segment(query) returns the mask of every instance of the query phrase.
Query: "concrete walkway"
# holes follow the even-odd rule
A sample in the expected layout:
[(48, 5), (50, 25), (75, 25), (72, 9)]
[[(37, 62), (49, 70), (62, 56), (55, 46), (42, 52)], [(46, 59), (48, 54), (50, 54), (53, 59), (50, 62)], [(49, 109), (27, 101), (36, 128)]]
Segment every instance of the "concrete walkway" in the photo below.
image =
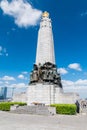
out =
[(20, 114), (16, 114), (5, 112), (0, 111), (0, 130), (87, 130), (87, 115), (85, 114), (81, 115), (83, 114), (73, 115), (75, 116), (61, 115), (48, 116), (34, 115)]

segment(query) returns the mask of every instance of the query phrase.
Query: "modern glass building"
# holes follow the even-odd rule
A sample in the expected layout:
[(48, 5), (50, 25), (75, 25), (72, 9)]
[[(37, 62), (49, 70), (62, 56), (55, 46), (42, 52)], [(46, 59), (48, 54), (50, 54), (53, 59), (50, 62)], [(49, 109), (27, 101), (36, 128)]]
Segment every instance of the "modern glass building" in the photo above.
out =
[(0, 100), (2, 100), (6, 99), (7, 95), (7, 87), (1, 87), (0, 90)]

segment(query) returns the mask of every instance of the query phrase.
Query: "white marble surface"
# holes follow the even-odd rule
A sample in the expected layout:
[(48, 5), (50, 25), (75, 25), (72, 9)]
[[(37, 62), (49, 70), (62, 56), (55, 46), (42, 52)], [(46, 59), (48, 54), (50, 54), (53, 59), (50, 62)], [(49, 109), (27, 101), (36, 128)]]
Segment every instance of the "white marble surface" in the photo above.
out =
[(51, 21), (49, 17), (42, 17), (40, 24), (40, 28), (38, 34), (37, 50), (36, 55), (36, 62), (37, 66), (39, 63), (44, 64), (46, 62), (50, 62), (54, 64), (55, 64), (55, 60), (54, 49), (54, 44), (53, 37), (52, 28)]
[(29, 85), (27, 92), (27, 104), (30, 105), (34, 102), (39, 103), (43, 103), (47, 105), (59, 103), (62, 103), (69, 104), (67, 103), (71, 104), (75, 103), (75, 102), (78, 98), (77, 94), (75, 93), (64, 93), (62, 88), (58, 88), (60, 87), (53, 85), (49, 85), (37, 84), (35, 85)]

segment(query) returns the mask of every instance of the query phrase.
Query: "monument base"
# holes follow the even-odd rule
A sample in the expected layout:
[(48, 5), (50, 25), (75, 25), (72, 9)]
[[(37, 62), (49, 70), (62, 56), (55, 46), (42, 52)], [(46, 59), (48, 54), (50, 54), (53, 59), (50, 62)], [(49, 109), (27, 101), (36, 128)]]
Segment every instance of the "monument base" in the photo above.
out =
[(62, 88), (61, 88), (57, 85), (52, 85), (48, 84), (50, 85), (42, 84), (37, 84), (33, 85), (29, 85), (27, 92), (27, 105), (40, 104), (40, 103), (43, 104), (47, 105), (54, 104), (64, 104), (62, 103), (68, 104), (72, 104), (76, 102), (77, 99), (78, 101), (78, 95), (75, 93), (64, 93)]

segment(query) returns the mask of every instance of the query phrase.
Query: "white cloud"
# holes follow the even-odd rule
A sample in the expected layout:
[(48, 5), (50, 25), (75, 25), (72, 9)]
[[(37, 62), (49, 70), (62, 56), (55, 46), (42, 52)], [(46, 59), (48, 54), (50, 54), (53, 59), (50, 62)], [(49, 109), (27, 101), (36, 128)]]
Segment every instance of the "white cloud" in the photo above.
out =
[(16, 79), (13, 77), (9, 76), (5, 76), (1, 78), (1, 80), (8, 81), (14, 81)]
[(82, 70), (79, 63), (71, 63), (73, 64), (69, 64), (68, 67), (68, 68), (73, 69), (78, 71), (82, 71)]
[[(1, 78), (2, 81), (0, 81), (0, 87), (2, 87), (5, 86), (9, 88), (27, 88), (28, 87), (28, 84), (23, 83), (23, 82), (21, 83), (21, 82), (17, 83), (16, 82), (12, 83), (10, 82), (11, 80), (15, 80), (13, 77), (10, 77), (8, 78), (4, 76), (3, 78)], [(3, 81), (3, 82), (2, 82)]]
[(63, 75), (68, 73), (68, 71), (64, 68), (60, 68), (59, 67), (58, 72)]
[(75, 85), (80, 86), (87, 86), (87, 80), (86, 79), (84, 80), (80, 79), (76, 81), (75, 84)]
[(80, 79), (78, 80), (74, 82), (75, 81), (66, 80), (62, 80), (62, 81), (64, 92), (71, 92), (78, 93), (80, 96), (80, 98), (85, 98), (87, 95), (87, 80), (84, 80)]
[(10, 87), (15, 88), (25, 88), (29, 86), (24, 83), (18, 83), (16, 84), (11, 84)]
[(66, 86), (70, 87), (68, 86), (74, 86), (74, 82), (69, 80), (62, 80), (62, 83), (64, 87), (68, 87)]
[(2, 50), (2, 46), (0, 46), (0, 53)]
[(63, 80), (62, 81), (64, 92), (71, 92), (78, 93), (80, 96), (80, 98), (86, 98), (87, 96), (87, 80), (84, 80), (80, 79), (76, 81), (74, 82), (75, 81)]
[(37, 24), (38, 20), (39, 20), (42, 13), (40, 10), (35, 9), (25, 0), (13, 0), (10, 2), (7, 0), (2, 0), (0, 4), (1, 4), (0, 6), (4, 13), (5, 14), (13, 17), (15, 22), (15, 24), (16, 24), (20, 27), (24, 27), (33, 26)]
[(1, 82), (0, 80), (0, 84), (3, 84), (2, 80)]
[(25, 79), (24, 75), (21, 74), (17, 76), (19, 77), (17, 78), (21, 79)]
[(22, 74), (26, 74), (25, 75), (29, 73), (27, 71), (23, 71), (25, 72), (22, 72)]
[(0, 56), (8, 56), (7, 49), (2, 47), (1, 45), (0, 47)]
[(82, 80), (84, 79), (80, 79), (78, 80), (74, 82), (75, 81), (66, 80), (62, 80), (62, 85), (63, 83), (64, 88), (71, 89), (69, 88), (74, 89), (87, 89), (87, 80), (86, 79)]
[(5, 84), (8, 85), (10, 83), (7, 81), (5, 81)]

